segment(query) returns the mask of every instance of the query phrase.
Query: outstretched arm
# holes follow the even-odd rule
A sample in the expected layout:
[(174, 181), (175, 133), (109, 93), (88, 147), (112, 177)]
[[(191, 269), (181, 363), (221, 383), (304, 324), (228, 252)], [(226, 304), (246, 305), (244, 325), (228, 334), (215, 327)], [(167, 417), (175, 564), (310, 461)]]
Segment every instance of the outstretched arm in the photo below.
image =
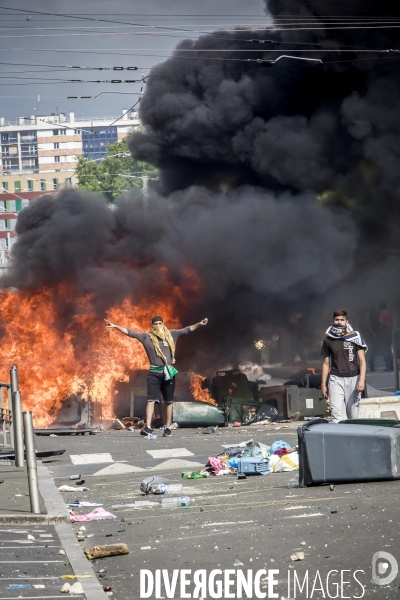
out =
[(208, 318), (206, 318), (196, 324), (190, 326), (190, 331), (194, 331), (200, 327), (200, 326), (204, 326), (207, 325), (208, 321)]
[(128, 333), (128, 329), (117, 325), (112, 323), (105, 319), (106, 327), (108, 328), (112, 328), (116, 329), (122, 333), (126, 335), (130, 335)]

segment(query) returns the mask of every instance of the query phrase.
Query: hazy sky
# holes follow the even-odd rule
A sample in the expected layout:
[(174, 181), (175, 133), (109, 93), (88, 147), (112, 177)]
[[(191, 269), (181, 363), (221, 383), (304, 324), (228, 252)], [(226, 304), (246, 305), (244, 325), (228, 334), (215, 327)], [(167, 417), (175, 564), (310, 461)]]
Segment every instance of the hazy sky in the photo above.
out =
[[(1, 75), (0, 116), (11, 120), (18, 117), (74, 110), (77, 117), (106, 116), (120, 115), (122, 108), (130, 108), (137, 100), (141, 84), (119, 84), (103, 83), (103, 80), (120, 79), (140, 79), (141, 73), (148, 74), (150, 67), (164, 60), (181, 39), (198, 37), (204, 32), (246, 24), (251, 27), (268, 23), (263, 0), (142, 0), (21, 0), (0, 0), (0, 69)], [(67, 65), (94, 67), (139, 67), (138, 71), (87, 70), (66, 68)], [(66, 96), (93, 96), (105, 91), (129, 92), (129, 94), (102, 94), (97, 99), (71, 100)], [(71, 83), (61, 81), (70, 79), (101, 80), (101, 83)], [(103, 20), (122, 22), (112, 24)], [(51, 13), (42, 16), (36, 12)], [(40, 105), (36, 99), (40, 94)]]

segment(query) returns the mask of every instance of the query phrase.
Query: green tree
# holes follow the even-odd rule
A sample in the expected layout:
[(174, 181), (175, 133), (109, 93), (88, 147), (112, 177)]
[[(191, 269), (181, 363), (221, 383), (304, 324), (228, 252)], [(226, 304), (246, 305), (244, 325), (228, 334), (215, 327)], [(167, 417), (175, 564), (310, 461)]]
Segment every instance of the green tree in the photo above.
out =
[(91, 161), (83, 157), (79, 157), (76, 172), (78, 182), (77, 188), (102, 193), (111, 203), (122, 193), (133, 188), (143, 188), (143, 177), (148, 177), (152, 183), (158, 176), (158, 171), (153, 166), (146, 163), (133, 160), (129, 152), (126, 138), (108, 146), (108, 156), (101, 161)]

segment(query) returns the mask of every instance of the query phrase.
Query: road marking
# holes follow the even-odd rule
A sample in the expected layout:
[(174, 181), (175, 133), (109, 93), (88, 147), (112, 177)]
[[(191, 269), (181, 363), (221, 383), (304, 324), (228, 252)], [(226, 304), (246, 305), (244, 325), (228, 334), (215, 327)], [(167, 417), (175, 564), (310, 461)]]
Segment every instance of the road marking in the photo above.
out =
[(226, 522), (222, 522), (206, 523), (201, 526), (203, 527), (215, 526), (224, 525), (230, 525), (247, 524), (255, 522), (252, 520), (248, 521), (244, 521)]
[(70, 455), (70, 458), (73, 465), (95, 464), (98, 463), (114, 463), (113, 459), (110, 453), (99, 453), (95, 454), (86, 454)]
[(154, 458), (170, 458), (184, 456), (194, 456), (194, 454), (185, 448), (172, 448), (170, 449), (163, 449), (147, 450), (147, 454), (148, 453)]
[(140, 472), (145, 471), (143, 468), (135, 466), (123, 464), (116, 462), (98, 471), (93, 474), (94, 476), (113, 475), (120, 475), (124, 474)]
[(287, 516), (289, 517), (284, 517), (285, 519), (294, 518), (302, 518), (311, 517), (324, 516), (323, 513), (312, 513), (310, 514), (293, 515)]
[(186, 468), (193, 469), (199, 467), (204, 468), (204, 464), (196, 462), (189, 461), (177, 459), (172, 459), (165, 461), (152, 468), (148, 469), (150, 471), (160, 470), (177, 469), (188, 469)]

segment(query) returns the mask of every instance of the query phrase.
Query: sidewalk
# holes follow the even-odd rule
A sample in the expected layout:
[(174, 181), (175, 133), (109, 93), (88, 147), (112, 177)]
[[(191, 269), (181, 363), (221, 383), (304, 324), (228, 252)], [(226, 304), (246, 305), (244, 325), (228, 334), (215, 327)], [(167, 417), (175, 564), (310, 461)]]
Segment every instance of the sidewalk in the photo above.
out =
[(26, 467), (16, 468), (13, 461), (0, 460), (0, 480), (5, 480), (0, 485), (0, 600), (11, 600), (15, 598), (36, 599), (66, 597), (60, 591), (65, 582), (72, 584), (78, 581), (82, 584), (83, 592), (73, 597), (89, 600), (102, 600), (107, 598), (91, 566), (83, 552), (72, 529), (69, 514), (64, 501), (59, 493), (48, 469), (38, 461), (38, 474), (41, 499), (41, 514), (31, 515)]
[(0, 524), (4, 523), (15, 524), (48, 524), (65, 523), (69, 522), (69, 515), (67, 509), (58, 492), (51, 476), (47, 468), (38, 461), (38, 469), (39, 489), (41, 496), (41, 514), (30, 514), (30, 505), (27, 472), (26, 467), (22, 468), (15, 467), (13, 460), (2, 459), (0, 462), (0, 480), (5, 480), (0, 486)]

